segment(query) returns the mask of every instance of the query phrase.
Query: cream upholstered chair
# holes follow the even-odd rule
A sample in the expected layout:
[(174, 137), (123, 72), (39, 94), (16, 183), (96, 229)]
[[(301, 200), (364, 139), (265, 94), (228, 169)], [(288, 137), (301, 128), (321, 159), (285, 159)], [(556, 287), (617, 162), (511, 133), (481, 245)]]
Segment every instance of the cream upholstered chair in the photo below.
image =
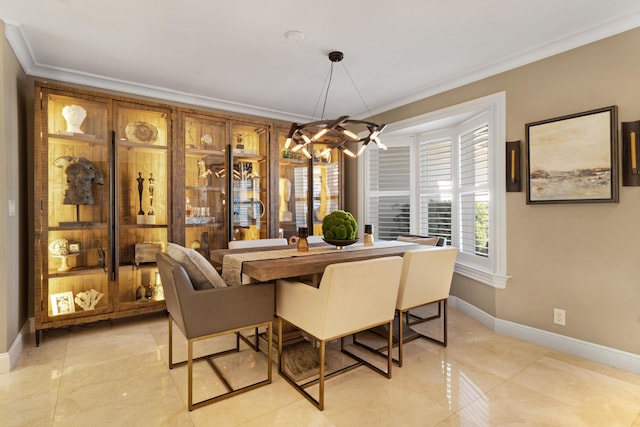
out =
[[(435, 247), (404, 252), (402, 272), (396, 305), (399, 320), (398, 343), (399, 352), (398, 363), (402, 367), (403, 357), (403, 344), (415, 338), (422, 337), (435, 341), (447, 347), (447, 300), (449, 295), (458, 249), (453, 247)], [(408, 340), (404, 335), (404, 326), (408, 327), (441, 317), (443, 321), (443, 339), (441, 340), (418, 333)], [(425, 318), (421, 318), (410, 313), (411, 310), (432, 303), (438, 303), (438, 314)]]
[[(283, 322), (294, 325), (319, 342), (319, 378), (301, 385), (283, 369), (283, 339), (279, 338), (279, 373), (284, 378), (320, 410), (324, 409), (326, 343), (341, 337), (341, 350), (345, 352), (343, 337), (364, 330), (381, 325), (389, 325), (388, 343), (392, 344), (392, 326), (402, 264), (402, 258), (395, 256), (382, 258), (334, 264), (327, 266), (318, 288), (299, 282), (287, 280), (278, 280), (276, 290), (276, 303), (278, 319), (278, 336), (282, 338)], [(386, 372), (358, 357), (347, 352), (350, 356), (390, 379), (392, 362), (391, 354), (388, 358)], [(318, 400), (304, 389), (315, 384), (319, 385)]]
[(246, 240), (239, 240), (229, 241), (228, 245), (229, 249), (235, 249), (256, 247), (279, 246), (283, 246), (288, 245), (287, 239), (283, 238), (268, 238), (270, 239)]
[[(396, 303), (396, 317), (398, 328), (397, 340), (398, 352), (398, 359), (393, 359), (400, 367), (403, 363), (403, 344), (420, 337), (426, 338), (446, 346), (447, 342), (447, 303), (458, 249), (454, 247), (440, 247), (434, 246), (405, 252), (403, 259), (402, 271)], [(411, 336), (406, 335), (406, 328), (411, 326), (443, 317), (443, 339), (441, 340), (421, 334), (413, 330)], [(411, 310), (434, 303), (438, 303), (438, 311), (435, 315), (423, 318), (411, 313)], [(376, 349), (360, 341), (354, 335), (354, 343), (384, 355), (392, 353), (387, 351), (388, 347)]]
[[(192, 410), (270, 383), (272, 379), (271, 361), (272, 345), (272, 325), (275, 297), (274, 284), (270, 283), (231, 287), (224, 286), (198, 290), (194, 288), (191, 280), (184, 267), (167, 254), (160, 252), (155, 255), (164, 291), (169, 321), (169, 369), (185, 364), (188, 364), (188, 409)], [(228, 389), (227, 393), (193, 403), (193, 362), (202, 359), (207, 359), (218, 376), (222, 375), (214, 366), (216, 356), (240, 351), (240, 331), (266, 326), (268, 347), (266, 359), (267, 370), (265, 379), (238, 389), (232, 389), (226, 380), (221, 379)], [(236, 334), (236, 348), (193, 359), (193, 344), (197, 341), (232, 333)], [(173, 363), (173, 327), (174, 321), (189, 343), (187, 361)]]
[(397, 240), (400, 241), (415, 243), (430, 246), (446, 246), (446, 238), (438, 236), (425, 236), (408, 234), (405, 234), (397, 236)]

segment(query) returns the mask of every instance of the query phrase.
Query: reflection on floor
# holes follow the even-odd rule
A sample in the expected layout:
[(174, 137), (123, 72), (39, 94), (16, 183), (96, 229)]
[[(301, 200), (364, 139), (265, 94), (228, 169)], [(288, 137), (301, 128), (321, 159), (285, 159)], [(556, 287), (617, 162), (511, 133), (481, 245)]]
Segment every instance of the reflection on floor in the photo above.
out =
[[(187, 389), (187, 366), (167, 370), (167, 320), (162, 314), (46, 332), (38, 349), (31, 343), (26, 346), (16, 368), (12, 372), (0, 375), (0, 425), (5, 426), (214, 426), (495, 426), (518, 425), (563, 426), (640, 426), (640, 376), (493, 333), (456, 310), (450, 309), (449, 347), (444, 348), (425, 340), (417, 340), (405, 345), (405, 365), (401, 368), (394, 366), (392, 379), (388, 380), (365, 367), (360, 367), (327, 381), (325, 411), (319, 412), (279, 376), (275, 364), (272, 384), (191, 412), (186, 409)], [(265, 358), (248, 350), (218, 362), (233, 381), (244, 381), (244, 376), (263, 372)], [(195, 367), (196, 394), (214, 393), (222, 386), (204, 361)], [(200, 343), (199, 353), (234, 343), (230, 340)], [(186, 355), (186, 346), (179, 341), (175, 350), (177, 360)], [(233, 377), (241, 369), (242, 375)]]

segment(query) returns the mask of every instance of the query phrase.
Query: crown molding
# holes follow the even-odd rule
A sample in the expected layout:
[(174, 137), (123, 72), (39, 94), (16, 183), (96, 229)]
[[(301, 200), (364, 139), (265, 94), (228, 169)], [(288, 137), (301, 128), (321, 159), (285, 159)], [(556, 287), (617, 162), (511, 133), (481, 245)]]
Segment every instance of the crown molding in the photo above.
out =
[(638, 12), (580, 32), (570, 33), (565, 36), (502, 59), (498, 61), (458, 75), (406, 94), (372, 109), (372, 115), (380, 114), (435, 95), (526, 65), (615, 35), (640, 27), (640, 12)]
[[(165, 88), (110, 78), (99, 75), (79, 72), (74, 70), (40, 64), (35, 59), (32, 51), (25, 37), (20, 24), (5, 22), (5, 30), (6, 36), (20, 63), (28, 75), (39, 78), (52, 79), (104, 89), (227, 111), (294, 122), (307, 121), (310, 117), (296, 114), (173, 90)], [(489, 77), (611, 36), (640, 27), (640, 12), (579, 32), (571, 33), (557, 39), (473, 70), (399, 96), (372, 109), (371, 114), (376, 115)], [(362, 113), (353, 116), (359, 117)]]
[(180, 103), (267, 118), (286, 121), (308, 121), (310, 117), (240, 103), (183, 92), (156, 86), (142, 84), (89, 73), (85, 73), (60, 67), (54, 67), (37, 63), (35, 59), (31, 48), (26, 40), (21, 25), (5, 22), (5, 31), (7, 39), (27, 75), (42, 79), (50, 79), (108, 90)]

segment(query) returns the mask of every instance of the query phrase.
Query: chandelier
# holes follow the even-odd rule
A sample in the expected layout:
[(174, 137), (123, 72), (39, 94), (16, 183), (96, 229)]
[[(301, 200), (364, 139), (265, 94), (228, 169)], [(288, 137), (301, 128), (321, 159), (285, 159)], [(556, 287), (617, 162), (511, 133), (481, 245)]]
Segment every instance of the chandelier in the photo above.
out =
[[(387, 149), (378, 136), (387, 125), (383, 124), (379, 125), (371, 121), (352, 119), (348, 116), (344, 116), (328, 120), (323, 118), (335, 63), (342, 61), (344, 56), (342, 52), (334, 51), (327, 56), (331, 62), (327, 87), (325, 94), (321, 119), (304, 124), (292, 123), (284, 148), (288, 150), (292, 143), (296, 145), (290, 151), (295, 152), (299, 150), (310, 160), (312, 156), (306, 148), (311, 143), (327, 144), (327, 148), (320, 155), (327, 156), (332, 149), (337, 149), (352, 158), (359, 157), (371, 141), (380, 148)], [(348, 143), (362, 144), (356, 154), (347, 147)], [(367, 105), (352, 79), (350, 80), (371, 116)], [(351, 78), (346, 68), (347, 75)]]

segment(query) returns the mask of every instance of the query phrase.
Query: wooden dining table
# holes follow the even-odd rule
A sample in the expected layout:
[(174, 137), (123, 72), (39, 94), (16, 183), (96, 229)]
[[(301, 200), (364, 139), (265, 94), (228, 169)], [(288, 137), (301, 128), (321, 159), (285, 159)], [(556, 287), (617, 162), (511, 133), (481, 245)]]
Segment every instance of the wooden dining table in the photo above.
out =
[[(310, 253), (298, 254), (295, 245), (283, 246), (212, 250), (210, 255), (213, 262), (224, 266), (225, 255), (232, 255), (242, 254), (242, 263), (241, 272), (257, 281), (262, 282), (305, 276), (311, 276), (313, 282), (316, 286), (326, 267), (331, 264), (392, 256), (402, 256), (407, 250), (420, 248), (420, 245), (414, 243), (393, 241), (378, 241), (372, 246), (364, 246), (360, 243), (338, 249), (334, 246), (323, 243), (309, 244)], [(269, 258), (269, 251), (277, 252), (279, 257)], [(251, 259), (252, 252), (256, 255), (255, 259)], [(290, 254), (283, 253), (290, 250)]]

